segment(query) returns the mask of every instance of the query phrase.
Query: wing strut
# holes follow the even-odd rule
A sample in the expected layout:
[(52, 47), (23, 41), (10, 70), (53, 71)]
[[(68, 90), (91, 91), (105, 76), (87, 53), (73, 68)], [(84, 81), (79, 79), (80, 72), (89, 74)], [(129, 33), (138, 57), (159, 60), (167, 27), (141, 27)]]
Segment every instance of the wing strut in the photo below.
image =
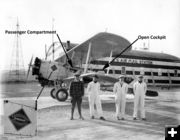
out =
[(90, 41), (88, 48), (88, 52), (87, 55), (86, 62), (84, 70), (84, 74), (85, 73), (87, 72), (89, 59), (91, 50), (91, 47), (92, 45)]
[[(112, 58), (113, 51), (111, 50), (109, 62), (113, 59)], [(107, 73), (105, 74), (109, 75), (110, 66), (109, 68), (108, 66)]]
[(45, 60), (47, 60), (47, 55), (48, 55), (47, 51), (47, 47), (45, 43)]

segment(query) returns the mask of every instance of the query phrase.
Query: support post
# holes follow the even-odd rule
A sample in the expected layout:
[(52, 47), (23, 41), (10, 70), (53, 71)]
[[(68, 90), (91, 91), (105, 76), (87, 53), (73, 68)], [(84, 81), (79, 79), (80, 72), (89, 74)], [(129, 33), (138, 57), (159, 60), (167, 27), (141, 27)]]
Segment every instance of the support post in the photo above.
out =
[[(37, 110), (37, 107), (38, 99), (40, 96), (45, 86), (45, 84), (41, 89), (36, 99), (35, 104), (35, 110)], [(58, 69), (57, 68), (56, 65), (52, 65), (54, 66), (51, 66), (51, 70), (52, 70), (49, 75), (47, 79), (49, 80), (49, 79), (54, 71)]]
[[(112, 60), (112, 56), (113, 52), (111, 49), (110, 55), (109, 62)], [(107, 73), (105, 74), (109, 75), (110, 66), (109, 68), (108, 66)]]
[(86, 62), (84, 70), (84, 73), (86, 73), (88, 68), (88, 64), (91, 51), (91, 42), (90, 42), (88, 47), (88, 51), (87, 55)]

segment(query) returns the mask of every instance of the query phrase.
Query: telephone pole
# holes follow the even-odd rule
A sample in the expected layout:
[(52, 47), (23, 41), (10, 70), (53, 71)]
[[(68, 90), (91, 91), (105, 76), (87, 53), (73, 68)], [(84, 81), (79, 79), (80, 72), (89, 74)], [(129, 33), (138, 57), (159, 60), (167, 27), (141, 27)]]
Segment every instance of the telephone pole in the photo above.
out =
[(20, 34), (18, 33), (19, 29), (19, 23), (17, 18), (16, 30), (17, 32), (15, 36), (15, 41), (12, 52), (11, 60), (11, 64), (9, 73), (9, 77), (8, 81), (11, 82), (25, 82), (25, 71), (23, 59), (22, 50), (20, 38)]

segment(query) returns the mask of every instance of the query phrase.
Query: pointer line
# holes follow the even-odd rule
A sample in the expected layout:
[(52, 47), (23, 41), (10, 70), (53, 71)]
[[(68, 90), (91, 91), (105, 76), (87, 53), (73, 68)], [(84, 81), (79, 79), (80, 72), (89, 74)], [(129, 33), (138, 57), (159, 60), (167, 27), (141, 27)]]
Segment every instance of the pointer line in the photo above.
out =
[(66, 56), (68, 59), (69, 61), (69, 58), (66, 52), (62, 42), (61, 41), (61, 40), (58, 34), (56, 34), (59, 40), (64, 51), (66, 55)]
[(115, 59), (119, 57), (128, 49), (139, 39), (137, 38), (136, 40), (127, 47), (118, 55), (114, 58), (113, 59), (109, 64), (111, 64)]
[(73, 67), (71, 59), (69, 58), (63, 45), (63, 43), (62, 43), (60, 38), (58, 34), (56, 34), (63, 49), (65, 53), (68, 60), (68, 64), (69, 63), (71, 67)]
[(103, 68), (103, 70), (104, 70), (109, 67), (109, 66), (113, 61), (119, 57), (128, 49), (138, 40), (138, 37), (135, 41), (128, 46), (119, 54), (115, 57), (112, 59), (114, 60), (112, 60), (108, 63), (105, 64)]

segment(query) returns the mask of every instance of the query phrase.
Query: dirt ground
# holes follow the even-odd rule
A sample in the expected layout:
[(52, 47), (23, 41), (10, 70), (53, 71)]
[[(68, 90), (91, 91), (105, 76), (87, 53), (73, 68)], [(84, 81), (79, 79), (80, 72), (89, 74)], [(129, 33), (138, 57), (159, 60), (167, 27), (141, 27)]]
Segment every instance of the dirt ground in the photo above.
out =
[[(90, 119), (89, 111), (89, 107), (87, 99), (83, 99), (82, 110), (85, 120), (80, 120), (76, 108), (75, 113), (75, 120), (70, 120), (70, 113), (71, 107), (69, 103), (65, 104), (61, 104), (37, 110), (37, 135), (32, 137), (27, 136), (7, 135), (0, 136), (0, 140), (93, 140), (131, 140), (135, 139), (140, 140), (165, 140), (165, 125), (175, 125), (180, 124), (180, 94), (179, 90), (177, 91), (160, 92), (158, 99), (147, 99), (145, 104), (147, 121), (138, 120), (134, 121), (132, 118), (133, 110), (133, 100), (127, 101), (126, 108), (126, 116), (124, 122), (123, 120), (117, 121), (115, 115), (115, 105), (112, 99), (109, 103), (109, 101), (103, 101), (103, 106), (104, 116), (106, 119), (106, 121), (99, 120), (97, 116), (94, 120)], [(32, 85), (32, 87), (28, 86), (20, 86), (22, 87), (14, 96), (14, 90), (10, 91), (11, 87), (5, 90), (3, 95), (7, 95), (7, 97), (20, 97), (21, 95), (24, 97), (31, 97), (37, 95), (37, 91), (41, 88), (36, 85)], [(42, 96), (47, 96), (48, 88)], [(14, 87), (11, 89), (15, 89), (17, 87)], [(34, 95), (30, 94), (34, 92)]]
[[(147, 101), (146, 107), (147, 111), (146, 115), (147, 117), (147, 121), (137, 120), (136, 121), (132, 120), (133, 104), (132, 102), (128, 102), (126, 108), (126, 120), (122, 121), (117, 121), (114, 115), (115, 107), (113, 103), (104, 103), (103, 105), (105, 121), (100, 120), (96, 117), (94, 120), (90, 119), (89, 112), (89, 107), (87, 103), (83, 103), (82, 109), (85, 120), (80, 120), (76, 109), (75, 114), (75, 120), (70, 120), (70, 106), (56, 106), (44, 109), (39, 110), (37, 120), (38, 118), (37, 131), (37, 136), (31, 137), (19, 136), (15, 136), (5, 135), (0, 138), (3, 140), (52, 140), (92, 140), (90, 139), (97, 140), (118, 140), (116, 139), (130, 140), (134, 139), (143, 140), (163, 140), (165, 136), (164, 137), (165, 129), (165, 125), (169, 124), (173, 125), (179, 123), (178, 116), (172, 117), (173, 113), (176, 114), (180, 113), (180, 112), (173, 107), (166, 107), (159, 104), (161, 102), (151, 101)], [(168, 113), (172, 115), (172, 116), (167, 116)], [(159, 113), (158, 110), (162, 110)], [(176, 112), (171, 111), (176, 110)], [(170, 112), (165, 111), (169, 110)]]

